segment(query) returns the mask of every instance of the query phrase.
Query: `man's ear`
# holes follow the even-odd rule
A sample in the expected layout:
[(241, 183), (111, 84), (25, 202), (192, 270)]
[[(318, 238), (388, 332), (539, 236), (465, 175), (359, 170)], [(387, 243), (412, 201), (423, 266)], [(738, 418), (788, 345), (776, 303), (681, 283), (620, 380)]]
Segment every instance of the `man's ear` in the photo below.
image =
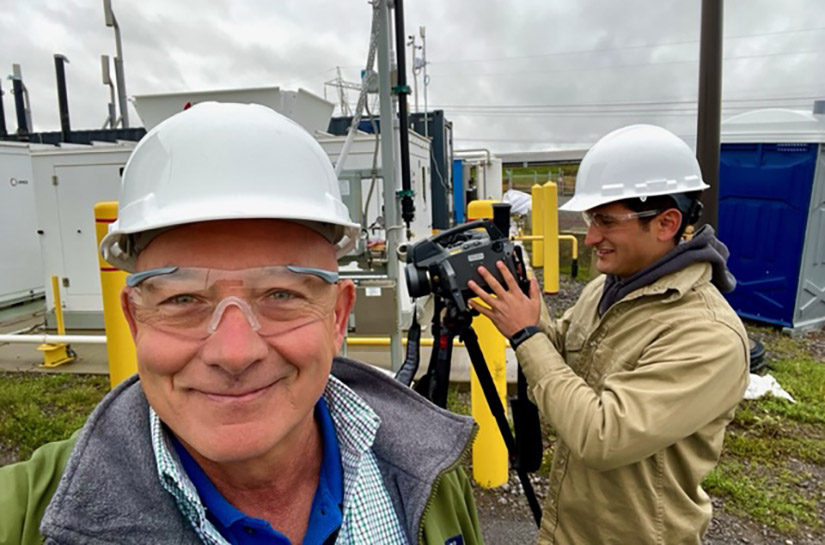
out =
[(338, 285), (338, 294), (334, 312), (335, 334), (335, 345), (336, 353), (340, 351), (346, 335), (349, 316), (355, 302), (355, 288), (354, 283), (350, 280), (341, 280)]
[(661, 242), (666, 242), (673, 239), (681, 226), (682, 218), (681, 212), (678, 209), (672, 208), (663, 212), (655, 218), (657, 240)]
[(122, 310), (129, 327), (132, 337), (136, 342), (136, 323), (128, 296), (130, 289), (129, 287), (124, 287), (120, 295), (120, 301)]

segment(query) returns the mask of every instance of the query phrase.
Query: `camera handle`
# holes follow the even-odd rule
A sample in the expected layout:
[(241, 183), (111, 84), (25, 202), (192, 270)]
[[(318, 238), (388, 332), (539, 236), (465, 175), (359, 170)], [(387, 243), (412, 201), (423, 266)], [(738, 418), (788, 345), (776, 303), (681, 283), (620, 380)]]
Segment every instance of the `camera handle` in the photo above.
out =
[(541, 518), (541, 509), (527, 472), (518, 461), (519, 460), (517, 444), (509, 426), (504, 409), (482, 352), (478, 343), (478, 338), (472, 327), (468, 325), (460, 331), (460, 337), (469, 353), (470, 359), (491, 412), (496, 421), (511, 458), (516, 460), (516, 471), (523, 489), (537, 526), (540, 526)]

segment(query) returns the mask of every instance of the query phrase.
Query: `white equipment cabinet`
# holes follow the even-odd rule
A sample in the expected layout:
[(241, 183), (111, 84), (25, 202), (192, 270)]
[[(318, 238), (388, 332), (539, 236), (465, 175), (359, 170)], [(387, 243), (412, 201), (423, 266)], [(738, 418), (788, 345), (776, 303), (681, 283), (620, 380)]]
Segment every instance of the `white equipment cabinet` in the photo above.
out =
[(42, 262), (40, 246), (37, 233), (37, 223), (30, 151), (28, 144), (12, 143), (0, 143), (0, 307), (6, 306), (42, 296), (44, 287), (42, 272)]
[[(360, 132), (355, 138), (346, 160), (340, 182), (342, 197), (346, 203), (353, 221), (361, 222), (372, 180), (366, 173), (372, 169), (375, 150), (375, 135)], [(409, 135), (409, 143), (411, 187), (414, 192), (415, 217), (410, 227), (413, 234), (412, 241), (432, 236), (432, 216), (430, 199), (431, 189), (430, 156), (430, 140), (410, 130)], [(374, 187), (367, 211), (365, 223), (368, 228), (378, 217), (383, 215), (382, 209), (384, 202), (383, 180), (378, 178)], [(337, 162), (346, 137), (316, 134), (316, 138), (333, 163)], [(354, 187), (352, 182), (346, 178), (347, 172), (357, 171), (363, 174), (360, 187)], [(383, 228), (374, 233), (370, 231), (370, 238), (384, 238)], [(380, 143), (375, 167), (380, 171), (381, 167)], [(399, 177), (396, 190), (401, 190), (401, 182)], [(361, 198), (355, 201), (351, 198), (360, 193)], [(354, 204), (360, 200), (360, 207)]]
[[(94, 206), (97, 202), (118, 200), (122, 171), (135, 144), (131, 142), (121, 142), (114, 144), (96, 144), (92, 146), (76, 146), (66, 145), (48, 150), (32, 150), (32, 166), (40, 236), (44, 265), (41, 275), (45, 274), (46, 285), (50, 285), (50, 277), (55, 274), (60, 278), (61, 296), (66, 327), (70, 329), (97, 329), (103, 327), (101, 295), (94, 214)], [(53, 321), (54, 303), (50, 289), (46, 293), (48, 315)]]
[[(343, 198), (353, 220), (370, 228), (379, 216), (383, 217), (384, 195), (383, 179), (377, 179), (367, 206), (372, 180), (370, 175), (376, 150), (375, 134), (359, 133), (355, 138), (349, 152), (339, 181)], [(364, 281), (356, 280), (362, 272), (369, 276), (369, 271), (360, 271), (350, 265), (343, 264), (341, 271), (344, 276), (355, 278), (358, 291), (355, 313), (356, 317), (355, 329), (358, 334), (375, 334), (379, 332), (365, 329), (363, 319), (359, 320), (358, 316), (372, 316), (372, 322), (384, 322), (385, 334), (394, 331), (398, 325), (407, 328), (412, 320), (412, 304), (403, 275), (403, 264), (400, 265), (401, 277), (398, 281), (397, 296), (401, 301), (402, 324), (395, 324), (393, 295), (389, 295), (386, 280)], [(430, 140), (411, 130), (409, 134), (409, 146), (411, 185), (414, 195), (415, 216), (410, 226), (412, 236), (408, 238), (406, 226), (401, 223), (401, 242), (414, 242), (432, 236), (431, 186), (430, 157)], [(338, 161), (346, 136), (316, 135), (317, 139), (334, 164)], [(385, 239), (385, 229), (368, 229), (368, 238), (373, 239)], [(380, 142), (376, 160), (376, 170), (381, 170)], [(397, 176), (396, 192), (401, 189), (401, 176)], [(356, 252), (363, 251), (360, 240)], [(383, 309), (386, 314), (375, 313), (376, 309)], [(353, 172), (359, 175), (352, 178)], [(398, 259), (395, 255), (389, 259)]]

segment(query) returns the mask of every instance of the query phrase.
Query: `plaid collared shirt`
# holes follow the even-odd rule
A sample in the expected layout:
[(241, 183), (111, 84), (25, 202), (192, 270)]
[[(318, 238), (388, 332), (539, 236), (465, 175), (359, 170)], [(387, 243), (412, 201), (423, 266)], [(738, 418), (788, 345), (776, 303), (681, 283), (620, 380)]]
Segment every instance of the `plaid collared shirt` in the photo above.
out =
[[(331, 416), (339, 443), (344, 483), (344, 502), (342, 510), (342, 524), (335, 543), (350, 545), (372, 544), (403, 545), (407, 542), (382, 478), (372, 447), (381, 420), (359, 395), (331, 375), (323, 395)], [(209, 521), (194, 485), (186, 474), (157, 414), (150, 406), (150, 428), (159, 477), (162, 485), (173, 497), (181, 513), (190, 523), (202, 541), (209, 545), (227, 545), (227, 541)]]

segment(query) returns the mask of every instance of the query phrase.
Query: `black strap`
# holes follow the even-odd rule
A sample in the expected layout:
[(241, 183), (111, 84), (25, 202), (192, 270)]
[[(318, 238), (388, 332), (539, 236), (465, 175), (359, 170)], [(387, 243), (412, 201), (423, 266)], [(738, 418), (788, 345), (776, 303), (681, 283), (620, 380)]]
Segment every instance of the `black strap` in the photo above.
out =
[(420, 354), (420, 325), (417, 320), (417, 314), (415, 306), (413, 304), (413, 317), (411, 325), (408, 331), (406, 358), (395, 376), (396, 380), (407, 386), (411, 384), (419, 368)]
[(531, 337), (537, 333), (541, 331), (539, 327), (535, 325), (531, 325), (523, 328), (511, 336), (509, 340), (513, 349), (516, 350), (518, 346)]

